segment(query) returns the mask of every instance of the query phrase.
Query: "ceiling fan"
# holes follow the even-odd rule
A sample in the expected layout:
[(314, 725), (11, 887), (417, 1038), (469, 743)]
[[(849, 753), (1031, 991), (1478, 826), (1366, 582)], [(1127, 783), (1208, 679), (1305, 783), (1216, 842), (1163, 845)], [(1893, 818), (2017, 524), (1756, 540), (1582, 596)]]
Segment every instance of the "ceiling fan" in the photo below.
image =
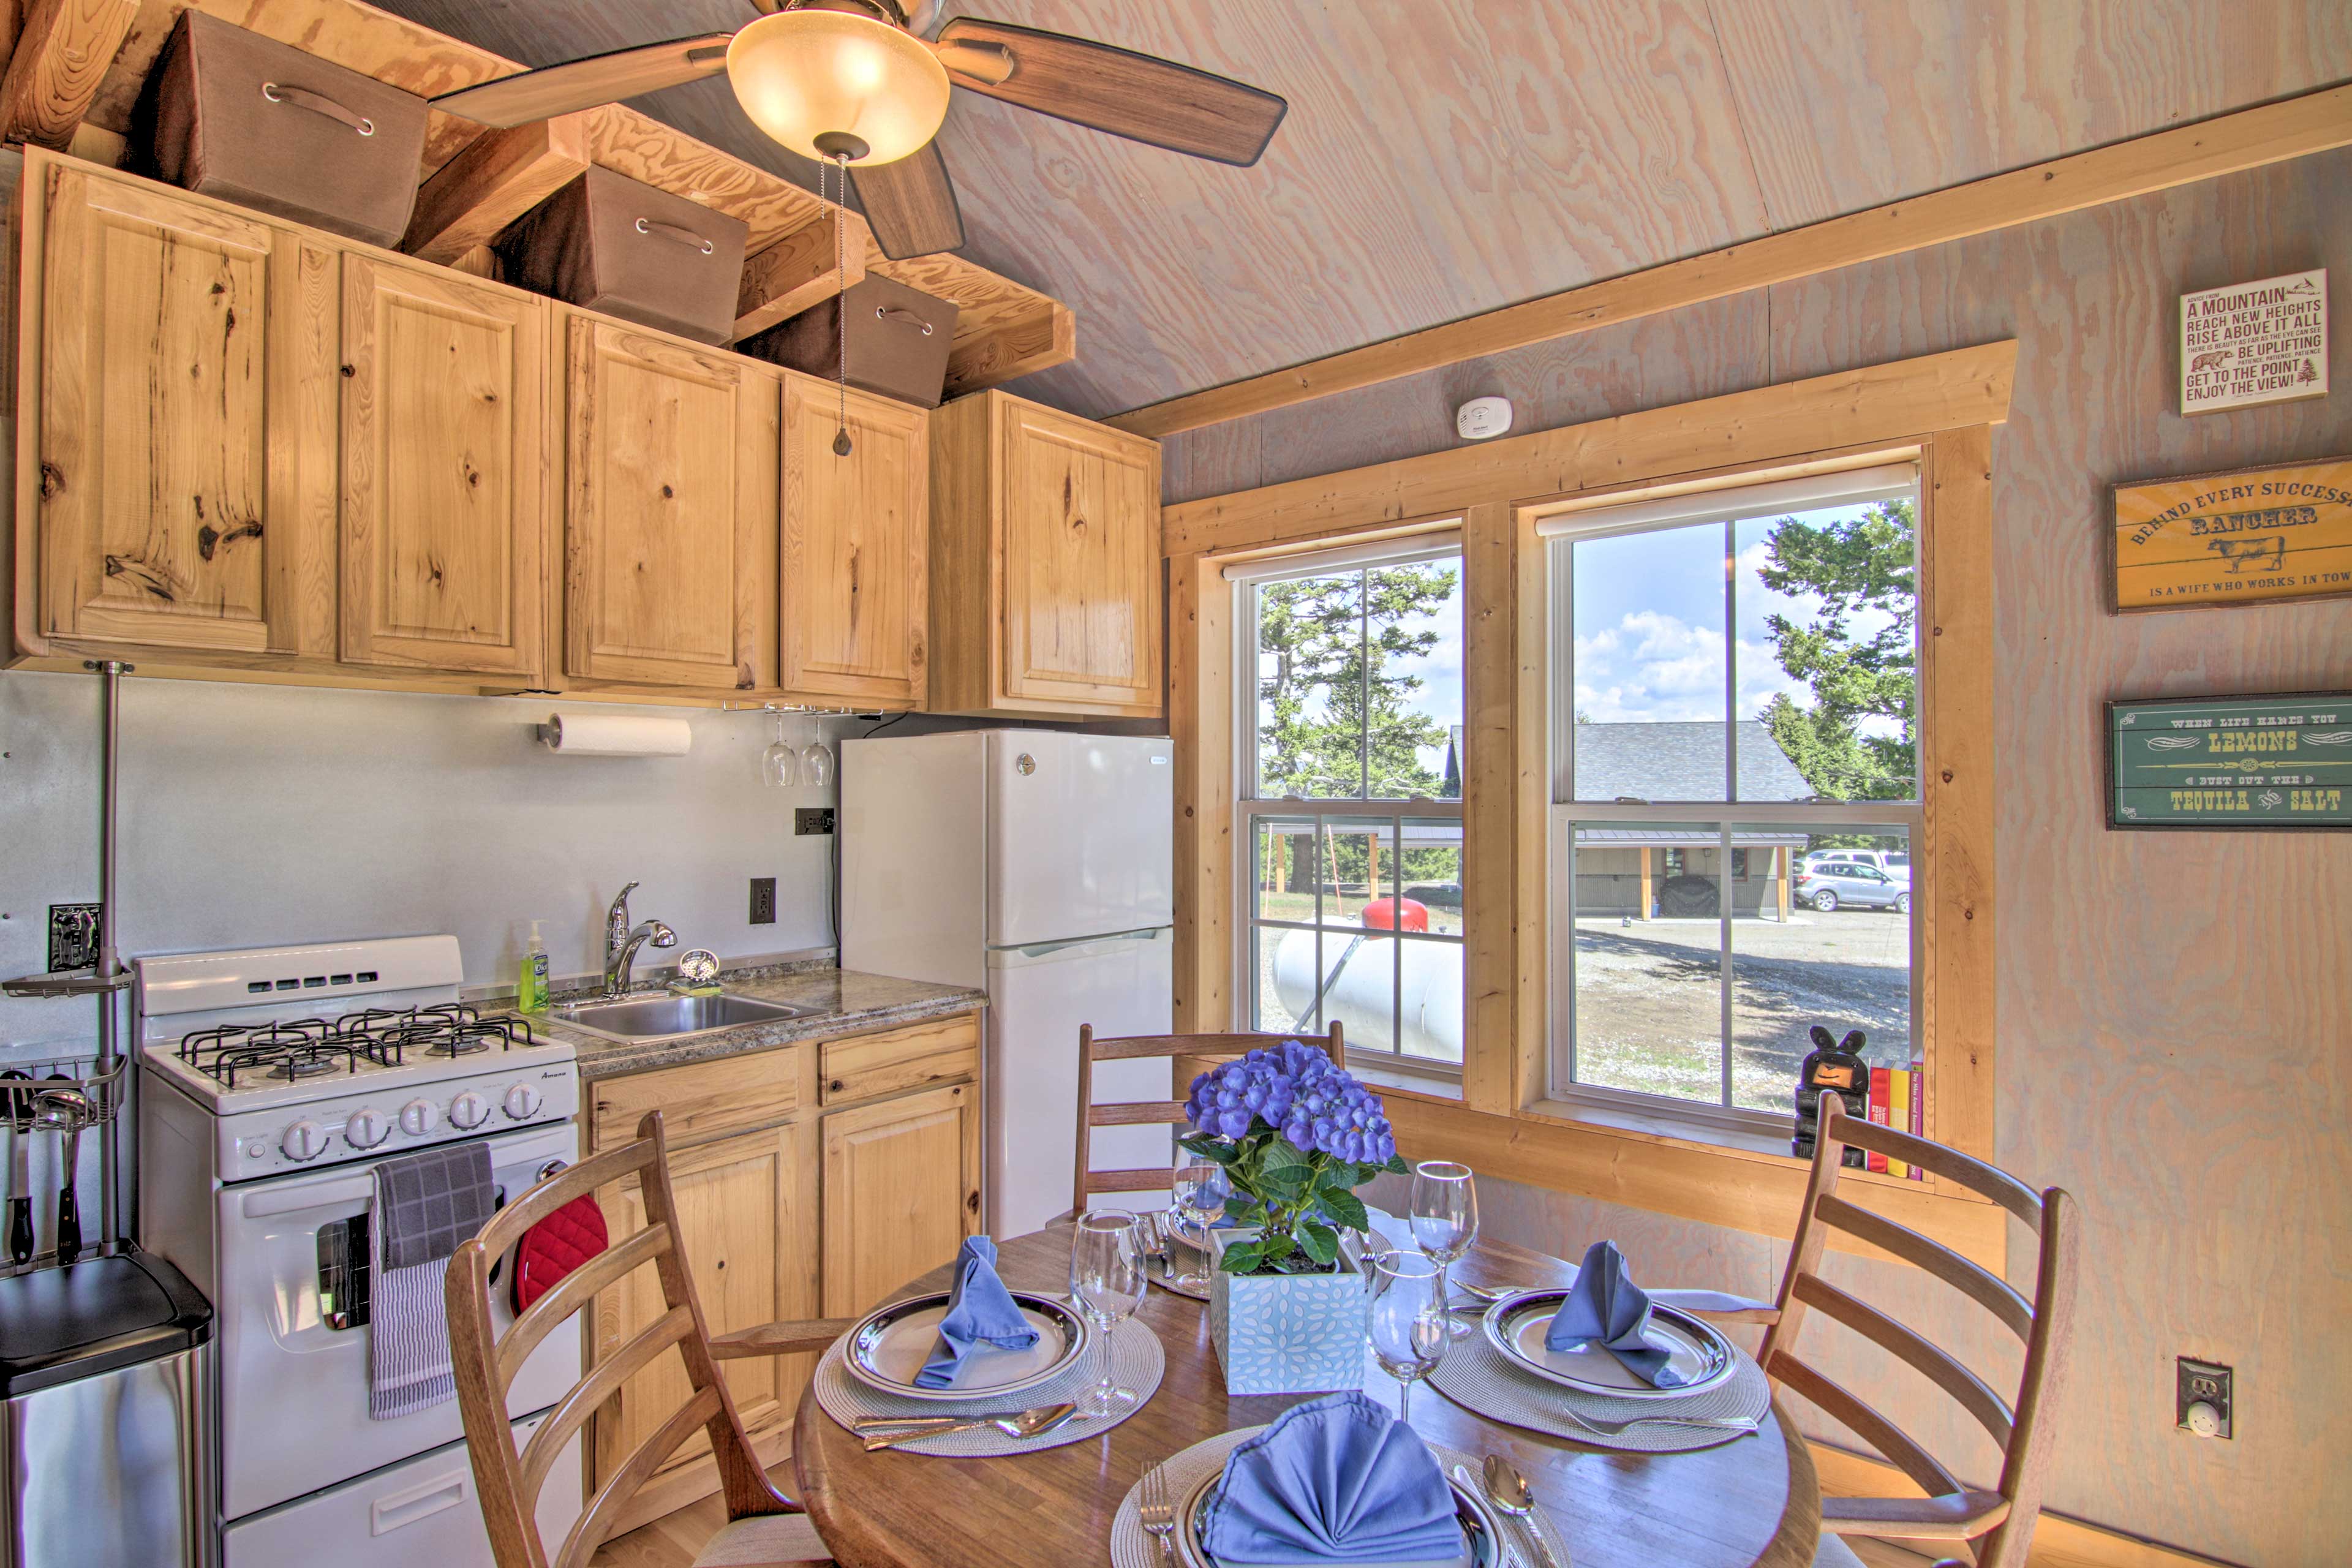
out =
[(971, 17), (955, 17), (929, 42), (914, 34), (899, 0), (751, 0), (764, 14), (736, 31), (684, 37), (530, 70), (439, 97), (434, 107), (492, 127), (515, 126), (725, 72), (743, 110), (761, 132), (803, 156), (841, 165), (854, 183), (877, 243), (894, 260), (958, 248), (965, 240), (953, 186), (933, 139), (944, 119), (951, 86), (1150, 145), (1242, 167), (1258, 161), (1287, 110), (1281, 97), (1202, 70), (1097, 42)]

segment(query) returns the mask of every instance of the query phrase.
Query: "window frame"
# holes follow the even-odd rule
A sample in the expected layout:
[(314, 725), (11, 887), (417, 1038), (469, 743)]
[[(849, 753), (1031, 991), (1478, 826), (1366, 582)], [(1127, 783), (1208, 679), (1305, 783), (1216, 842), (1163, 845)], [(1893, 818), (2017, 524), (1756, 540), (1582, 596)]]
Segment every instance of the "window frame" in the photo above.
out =
[[(1549, 769), (1546, 877), (1549, 930), (1545, 1099), (1602, 1116), (1765, 1151), (1787, 1145), (1791, 1113), (1761, 1111), (1734, 1104), (1736, 994), (1738, 957), (1728, 879), (1736, 879), (1737, 831), (1775, 826), (1899, 831), (1909, 852), (1927, 834), (1927, 781), (1916, 776), (1908, 800), (1833, 801), (1736, 800), (1739, 765), (1736, 594), (1738, 521), (1864, 503), (1852, 499), (1804, 499), (1803, 491), (1847, 474), (1875, 479), (1883, 469), (1909, 467), (1911, 476), (1897, 491), (1914, 504), (1914, 601), (1915, 742), (1923, 740), (1927, 644), (1922, 616), (1927, 544), (1921, 466), (1910, 463), (1863, 465), (1793, 480), (1769, 477), (1674, 494), (1654, 504), (1618, 499), (1539, 521), (1538, 533), (1547, 614), (1545, 749)], [(1576, 681), (1574, 547), (1578, 542), (1703, 528), (1723, 529), (1726, 624), (1724, 800), (1579, 799), (1575, 784)], [(1717, 829), (1719, 1100), (1711, 1102), (1578, 1081), (1574, 832), (1580, 823), (1685, 825)], [(1916, 897), (1906, 922), (1907, 1059), (1927, 1059), (1921, 978), (1931, 948), (1927, 920)], [(1793, 880), (1801, 857), (1791, 856), (1789, 873)], [(1680, 849), (1665, 850), (1670, 871)]]

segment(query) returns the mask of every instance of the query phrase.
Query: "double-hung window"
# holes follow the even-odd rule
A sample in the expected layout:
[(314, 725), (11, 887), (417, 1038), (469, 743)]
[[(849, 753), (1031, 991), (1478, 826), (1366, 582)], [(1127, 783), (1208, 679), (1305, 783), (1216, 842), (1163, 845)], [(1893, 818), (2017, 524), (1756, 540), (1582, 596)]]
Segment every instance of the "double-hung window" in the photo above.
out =
[(1227, 567), (1235, 601), (1236, 930), (1237, 1023), (1255, 1030), (1313, 1032), (1343, 1024), (1351, 1067), (1384, 1068), (1418, 1079), (1459, 1079), (1463, 1049), (1462, 662), (1463, 549), (1456, 531)]
[(1920, 936), (1909, 895), (1910, 853), (1923, 828), (1917, 766), (1916, 464), (1903, 464), (1559, 512), (1541, 522), (1549, 601), (1551, 1093), (1587, 1114), (1679, 1126), (1700, 1136), (1786, 1149), (1800, 1068), (1817, 1024), (1840, 1037), (1860, 1028), (1873, 1065), (1908, 1068), (1920, 1053), (1916, 992)]

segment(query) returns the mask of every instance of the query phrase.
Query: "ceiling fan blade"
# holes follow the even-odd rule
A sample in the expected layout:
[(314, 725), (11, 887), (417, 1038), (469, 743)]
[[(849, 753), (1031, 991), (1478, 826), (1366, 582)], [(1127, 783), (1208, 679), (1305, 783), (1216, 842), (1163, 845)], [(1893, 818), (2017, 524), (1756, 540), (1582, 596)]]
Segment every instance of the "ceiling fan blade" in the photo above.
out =
[(965, 239), (955, 191), (935, 140), (913, 154), (887, 163), (866, 167), (851, 165), (850, 174), (877, 245), (891, 260), (960, 249)]
[[(1286, 100), (1272, 93), (1182, 65), (1093, 41), (971, 17), (957, 17), (940, 30), (939, 54), (955, 85), (1059, 119), (1175, 152), (1238, 166), (1257, 163), (1286, 111)], [(977, 46), (1010, 56), (1012, 73), (1000, 82), (959, 68), (958, 55)]]
[(597, 106), (722, 72), (731, 33), (714, 33), (618, 50), (513, 75), (436, 98), (431, 103), (437, 110), (492, 127), (510, 127)]

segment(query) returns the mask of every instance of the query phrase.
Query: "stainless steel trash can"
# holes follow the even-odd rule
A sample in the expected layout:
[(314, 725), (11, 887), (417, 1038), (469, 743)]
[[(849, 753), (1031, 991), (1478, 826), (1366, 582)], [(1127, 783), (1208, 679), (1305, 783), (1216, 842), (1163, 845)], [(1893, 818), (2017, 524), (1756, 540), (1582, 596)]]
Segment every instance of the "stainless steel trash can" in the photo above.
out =
[(194, 1286), (161, 1258), (131, 1252), (0, 1279), (0, 1568), (214, 1568), (217, 1562), (216, 1398), (211, 1308)]

